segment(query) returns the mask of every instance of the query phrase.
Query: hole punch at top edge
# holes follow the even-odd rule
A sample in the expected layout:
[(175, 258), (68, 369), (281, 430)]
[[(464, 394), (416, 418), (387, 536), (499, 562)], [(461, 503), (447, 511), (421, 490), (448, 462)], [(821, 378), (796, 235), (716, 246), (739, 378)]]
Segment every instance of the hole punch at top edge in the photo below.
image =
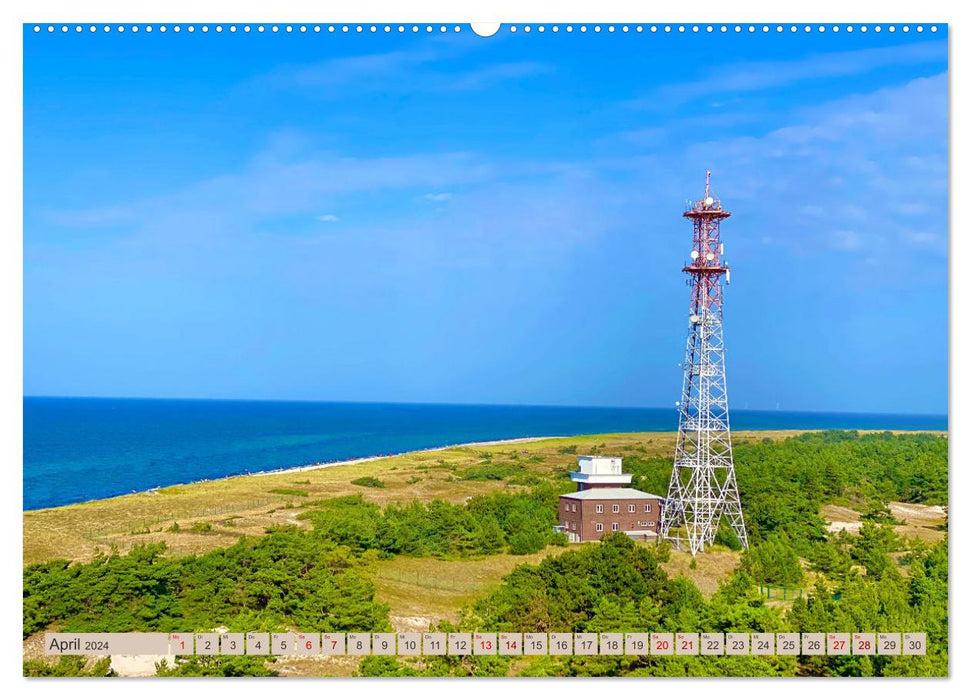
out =
[(499, 31), (501, 24), (499, 23), (491, 23), (475, 22), (470, 25), (473, 32), (480, 37), (490, 37), (494, 35)]

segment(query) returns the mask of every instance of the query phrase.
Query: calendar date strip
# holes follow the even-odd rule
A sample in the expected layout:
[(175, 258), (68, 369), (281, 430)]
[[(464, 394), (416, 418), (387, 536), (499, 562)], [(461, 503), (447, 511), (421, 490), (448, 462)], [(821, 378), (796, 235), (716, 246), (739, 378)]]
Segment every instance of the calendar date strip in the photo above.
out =
[(926, 632), (831, 632), (827, 633), (791, 632), (710, 632), (593, 633), (431, 632), (373, 633), (365, 632), (285, 633), (250, 632), (235, 633), (46, 633), (45, 653), (51, 655), (154, 655), (173, 656), (192, 655), (355, 656), (381, 655), (392, 656), (646, 656), (699, 656), (926, 655)]

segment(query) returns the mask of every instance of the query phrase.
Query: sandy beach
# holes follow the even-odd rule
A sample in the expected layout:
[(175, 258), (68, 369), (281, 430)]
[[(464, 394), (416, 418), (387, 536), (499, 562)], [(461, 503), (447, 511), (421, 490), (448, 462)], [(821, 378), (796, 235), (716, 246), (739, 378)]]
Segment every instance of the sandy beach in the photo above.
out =
[(451, 449), (527, 443), (561, 438), (565, 436), (542, 436), (540, 437), (529, 437), (453, 444), (404, 452), (370, 456), (339, 461), (318, 463), (307, 465), (255, 472), (247, 472), (247, 476), (251, 475), (272, 474), (281, 474), (312, 471), (312, 470), (365, 463), (383, 459), (417, 453), (430, 452), (438, 452)]
[[(247, 471), (242, 474), (228, 475), (224, 477), (187, 482), (179, 482), (165, 486), (161, 485), (140, 491), (133, 491), (131, 495), (144, 494), (158, 494), (162, 489), (189, 486), (196, 484), (212, 484), (231, 479), (272, 475), (280, 475), (307, 472), (337, 467), (363, 464), (380, 460), (409, 455), (430, 452), (439, 452), (452, 449), (505, 445), (528, 443), (547, 440), (560, 439), (565, 436), (541, 436), (461, 443), (396, 453), (390, 453), (330, 462), (324, 462), (298, 466), (256, 471)], [(91, 501), (84, 501), (79, 504), (90, 503), (105, 499), (95, 499)]]

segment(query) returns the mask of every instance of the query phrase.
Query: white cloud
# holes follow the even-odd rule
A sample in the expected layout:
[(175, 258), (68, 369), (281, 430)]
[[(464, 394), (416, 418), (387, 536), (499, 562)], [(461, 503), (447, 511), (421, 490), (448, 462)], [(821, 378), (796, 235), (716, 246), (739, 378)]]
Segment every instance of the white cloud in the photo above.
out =
[(929, 213), (930, 209), (926, 203), (922, 202), (899, 202), (892, 205), (893, 210), (898, 213), (905, 216), (921, 216)]
[(902, 233), (903, 240), (912, 247), (919, 249), (934, 251), (946, 254), (947, 250), (947, 240), (943, 235), (923, 230), (909, 230)]
[(503, 62), (484, 62), (480, 65), (459, 71), (453, 69), (455, 57), (475, 45), (441, 41), (417, 48), (370, 54), (345, 56), (306, 64), (283, 64), (266, 73), (252, 77), (235, 88), (247, 94), (254, 89), (269, 90), (312, 90), (319, 98), (330, 99), (351, 90), (356, 94), (368, 92), (443, 92), (482, 89), (506, 80), (516, 80), (551, 73), (556, 69), (552, 63), (533, 61)]
[[(356, 227), (347, 251), (365, 250), (388, 261), (417, 258), (449, 265), (474, 265), (487, 261), (544, 259), (625, 226), (694, 192), (705, 167), (714, 170), (716, 190), (750, 227), (751, 241), (810, 257), (827, 250), (864, 251), (884, 264), (891, 258), (904, 258), (880, 243), (893, 240), (912, 249), (943, 249), (946, 241), (947, 165), (947, 75), (943, 75), (799, 109), (787, 116), (785, 125), (757, 136), (669, 144), (646, 155), (632, 155), (630, 143), (603, 144), (603, 156), (583, 161), (518, 160), (476, 153), (446, 152), (359, 158), (317, 150), (297, 133), (255, 155), (244, 169), (194, 183), (168, 196), (120, 204), (103, 210), (61, 211), (60, 224), (90, 225), (99, 219), (127, 223), (125, 234), (138, 244), (174, 251), (188, 239), (196, 246), (261, 246), (263, 241), (245, 234), (277, 218), (295, 216), (311, 219), (336, 210)], [(449, 201), (460, 188), (463, 207), (422, 207), (412, 215), (386, 216), (387, 206), (402, 198), (439, 203)], [(918, 223), (909, 219), (906, 228), (943, 235), (936, 245), (921, 234), (905, 239), (895, 202), (927, 212)], [(305, 236), (298, 245), (315, 246), (317, 236)], [(333, 247), (332, 239), (318, 244)]]
[(441, 84), (441, 89), (462, 90), (467, 90), (483, 88), (504, 80), (513, 80), (543, 75), (553, 72), (554, 68), (552, 64), (539, 62), (511, 62), (492, 64), (461, 74), (451, 81), (443, 80)]
[(638, 129), (625, 131), (612, 135), (612, 137), (626, 142), (641, 145), (656, 145), (661, 142), (668, 136), (669, 130), (664, 127), (659, 126), (657, 127), (646, 127)]
[[(812, 256), (825, 249), (852, 252), (864, 250), (883, 264), (902, 266), (910, 263), (887, 243), (903, 235), (903, 227), (946, 235), (948, 90), (946, 73), (924, 78), (795, 110), (785, 118), (788, 123), (761, 135), (720, 139), (690, 145), (681, 160), (714, 170), (719, 194), (748, 217), (757, 216), (766, 226), (783, 226), (788, 233), (778, 243), (801, 255)], [(900, 208), (913, 213), (921, 212), (919, 228), (912, 218), (902, 222)], [(914, 241), (901, 240), (912, 247), (934, 247), (919, 237)]]
[(138, 227), (190, 213), (220, 221), (260, 220), (277, 216), (309, 213), (333, 206), (342, 197), (357, 194), (374, 195), (388, 191), (472, 184), (492, 179), (495, 171), (492, 165), (476, 154), (453, 152), (367, 158), (347, 157), (332, 153), (294, 153), (272, 147), (257, 153), (243, 170), (188, 184), (181, 190), (165, 195), (94, 209), (56, 210), (47, 214), (48, 219), (62, 226), (87, 226), (120, 223)]
[(700, 97), (759, 91), (806, 81), (865, 74), (889, 66), (947, 62), (947, 44), (943, 41), (928, 41), (901, 45), (852, 51), (810, 55), (803, 58), (785, 61), (758, 61), (742, 62), (709, 68), (704, 78), (694, 81), (661, 86), (647, 97), (631, 102), (631, 106), (646, 108), (669, 107)]
[(333, 214), (325, 214), (317, 217), (317, 220), (323, 222), (339, 222), (340, 218)]
[(850, 230), (837, 230), (831, 234), (830, 238), (832, 248), (844, 251), (857, 251), (862, 249), (864, 240), (860, 233)]

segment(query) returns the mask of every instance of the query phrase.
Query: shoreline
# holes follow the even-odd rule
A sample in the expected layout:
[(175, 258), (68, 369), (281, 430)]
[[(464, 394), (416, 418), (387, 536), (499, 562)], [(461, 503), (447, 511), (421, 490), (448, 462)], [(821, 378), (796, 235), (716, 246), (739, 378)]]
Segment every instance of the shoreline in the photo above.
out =
[[(207, 479), (176, 485), (186, 485), (202, 483), (210, 483), (227, 479), (249, 476), (257, 476), (275, 474), (297, 473), (348, 465), (352, 465), (413, 454), (440, 451), (459, 448), (526, 443), (545, 440), (566, 438), (572, 436), (541, 436), (533, 437), (515, 438), (452, 444), (415, 450), (356, 458), (331, 462), (323, 462), (293, 467), (287, 467), (222, 477), (214, 479)], [(147, 492), (168, 487), (157, 487), (142, 492)]]
[[(256, 471), (251, 471), (214, 478), (168, 484), (116, 495), (33, 509), (22, 509), (22, 514), (38, 513), (121, 498), (151, 494), (156, 495), (164, 489), (216, 483), (232, 479), (308, 472), (335, 467), (353, 465), (419, 453), (440, 451), (458, 448), (527, 443), (552, 439), (557, 439), (583, 436), (536, 436), (451, 444), (392, 453), (328, 462)], [(657, 433), (662, 435), (664, 430)]]
[[(601, 435), (676, 435), (678, 431), (646, 431), (627, 433), (603, 433), (525, 437), (457, 443), (413, 450), (333, 461), (255, 471), (250, 471), (213, 478), (167, 484), (130, 492), (32, 509), (22, 509), (23, 515), (64, 509), (117, 499), (149, 495), (159, 495), (162, 490), (171, 488), (190, 487), (205, 484), (214, 484), (234, 479), (302, 473), (335, 467), (355, 465), (402, 456), (461, 448), (530, 443), (548, 440), (561, 439), (586, 438)], [(770, 429), (733, 431), (733, 436), (748, 433), (767, 434), (778, 433), (799, 434), (818, 431), (812, 428), (776, 428)], [(900, 433), (927, 433), (947, 436), (949, 431), (925, 430), (901, 430), (857, 429), (861, 433), (885, 432)]]

